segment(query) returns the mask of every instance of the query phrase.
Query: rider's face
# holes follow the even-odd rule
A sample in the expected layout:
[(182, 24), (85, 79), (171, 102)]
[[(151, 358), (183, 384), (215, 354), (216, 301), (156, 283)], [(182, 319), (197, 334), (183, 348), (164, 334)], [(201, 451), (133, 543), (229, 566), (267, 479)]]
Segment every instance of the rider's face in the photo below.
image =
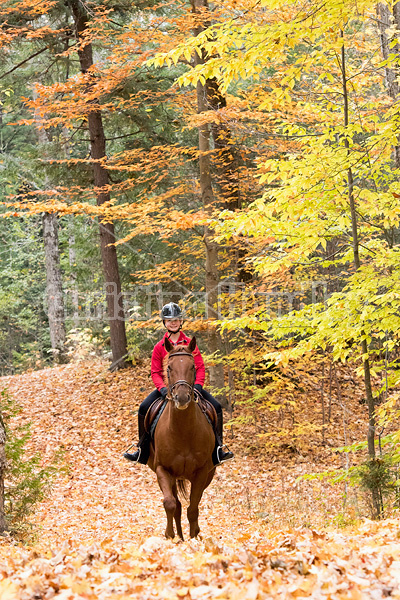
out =
[(166, 320), (165, 325), (168, 331), (172, 333), (179, 331), (179, 330), (183, 320), (177, 318), (175, 319)]

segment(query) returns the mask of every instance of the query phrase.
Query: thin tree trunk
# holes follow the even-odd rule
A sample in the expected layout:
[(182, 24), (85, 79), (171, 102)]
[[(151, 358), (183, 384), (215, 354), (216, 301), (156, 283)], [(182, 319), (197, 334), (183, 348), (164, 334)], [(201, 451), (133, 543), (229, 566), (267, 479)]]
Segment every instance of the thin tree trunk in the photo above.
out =
[[(368, 452), (370, 460), (374, 461), (376, 456), (375, 447), (375, 431), (376, 427), (375, 418), (375, 404), (372, 389), (370, 366), (368, 355), (368, 346), (366, 338), (362, 331), (362, 340), (361, 345), (364, 376), (364, 381), (368, 410), (368, 431), (367, 438)], [(348, 184), (348, 196), (350, 208), (352, 228), (353, 256), (354, 265), (356, 270), (360, 269), (361, 265), (359, 253), (359, 246), (357, 216), (354, 194), (354, 181), (352, 169), (349, 167), (347, 172)], [(345, 54), (345, 46), (343, 41), (341, 55), (342, 82), (344, 102), (344, 124), (347, 128), (349, 124), (349, 114), (348, 95)], [(378, 490), (373, 489), (372, 496), (376, 516), (380, 516), (380, 504), (378, 496)], [(348, 137), (345, 136), (344, 144), (348, 154), (350, 153), (350, 143)], [(341, 32), (343, 39), (345, 33)]]
[(65, 350), (65, 340), (66, 336), (64, 302), (63, 297), (62, 278), (60, 264), (58, 236), (58, 218), (56, 213), (52, 213), (44, 212), (42, 219), (45, 256), (47, 291), (48, 315), (50, 333), (50, 338), (54, 361), (61, 364), (68, 362)]
[[(206, 296), (206, 317), (210, 323), (208, 330), (208, 352), (216, 355), (220, 354), (222, 346), (221, 336), (212, 322), (217, 318), (216, 308), (218, 301), (218, 286), (219, 282), (218, 259), (218, 245), (214, 240), (212, 231), (207, 225), (204, 230), (204, 239), (206, 250), (206, 278), (205, 282)], [(210, 166), (210, 132), (208, 124), (199, 126), (199, 160), (200, 184), (203, 206), (206, 213), (211, 216), (214, 208), (214, 198)], [(210, 383), (211, 387), (218, 391), (216, 394), (222, 406), (227, 407), (227, 401), (225, 391), (224, 372), (222, 364), (216, 363), (209, 368)], [(197, 103), (199, 112), (206, 110), (206, 86), (198, 82), (197, 87)]]
[[(72, 313), (72, 321), (74, 329), (78, 329), (79, 325), (79, 304), (78, 279), (76, 265), (76, 252), (74, 226), (74, 217), (72, 216), (68, 221), (68, 250), (70, 271), (69, 284), (71, 297)], [(69, 136), (67, 128), (63, 126), (63, 145), (66, 161), (70, 158), (71, 154), (69, 140)], [(69, 65), (67, 71), (69, 71)]]
[[(50, 335), (50, 339), (54, 362), (61, 364), (68, 362), (68, 358), (65, 349), (66, 334), (64, 300), (58, 236), (58, 218), (57, 213), (52, 213), (44, 212), (42, 218), (43, 238), (45, 257), (46, 282), (47, 307)], [(37, 115), (35, 117), (36, 121), (39, 144), (44, 153), (49, 140), (45, 130), (42, 126), (42, 118)], [(35, 97), (36, 92), (34, 87), (33, 93)], [(48, 187), (47, 177), (46, 179), (46, 187)]]
[(322, 417), (322, 444), (325, 445), (325, 411), (324, 390), (324, 384), (325, 368), (325, 364), (323, 361), (322, 366), (321, 388), (321, 395)]
[(6, 433), (3, 420), (1, 413), (0, 414), (0, 533), (3, 533), (7, 528), (5, 513), (4, 498), (4, 485), (5, 475), (7, 464), (6, 456), (5, 451), (6, 437)]
[(329, 377), (329, 396), (328, 415), (328, 422), (330, 425), (331, 417), (332, 395), (332, 362), (330, 362)]
[[(393, 5), (393, 13), (391, 13), (388, 5), (383, 3), (378, 3), (377, 8), (378, 24), (380, 33), (381, 51), (384, 59), (387, 61), (391, 53), (397, 56), (397, 61), (393, 61), (392, 65), (385, 67), (385, 76), (388, 93), (394, 102), (398, 96), (400, 91), (398, 79), (400, 73), (397, 64), (400, 54), (400, 47), (398, 43), (391, 47), (392, 38), (388, 37), (388, 30), (394, 26), (397, 34), (400, 29), (400, 6), (398, 2)], [(400, 168), (400, 136), (398, 136), (399, 143), (395, 146), (393, 151), (396, 168)]]
[[(123, 306), (117, 254), (115, 243), (115, 232), (113, 223), (100, 223), (100, 244), (104, 277), (105, 281), (108, 317), (110, 328), (110, 336), (112, 356), (112, 370), (126, 367), (128, 363), (127, 358), (127, 342), (125, 326), (125, 316)], [(93, 161), (93, 173), (97, 204), (99, 207), (110, 200), (110, 194), (106, 190), (109, 183), (108, 172), (101, 162), (106, 156), (106, 144), (101, 112), (99, 109), (90, 109), (87, 116), (90, 141), (91, 157)], [(88, 29), (88, 18), (84, 4), (77, 0), (69, 0), (75, 23), (77, 40), (84, 40), (84, 34)], [(78, 54), (82, 73), (86, 74), (93, 65), (92, 45), (88, 43), (78, 50)]]
[[(334, 372), (337, 391), (338, 404), (341, 406), (342, 410), (343, 436), (344, 434), (344, 445), (348, 447), (347, 426), (347, 410), (341, 392), (337, 372), (336, 365), (334, 365)], [(347, 500), (348, 490), (348, 483), (349, 482), (345, 481), (345, 489), (343, 501), (343, 508), (345, 508)], [(349, 454), (346, 450), (345, 455), (345, 468), (347, 474), (349, 470)]]
[[(69, 263), (71, 271), (70, 272), (70, 277), (71, 299), (73, 314), (72, 316), (74, 328), (77, 329), (79, 325), (79, 299), (77, 278), (76, 265), (75, 235), (71, 230), (69, 237)], [(72, 229), (72, 222), (71, 224), (70, 224)]]

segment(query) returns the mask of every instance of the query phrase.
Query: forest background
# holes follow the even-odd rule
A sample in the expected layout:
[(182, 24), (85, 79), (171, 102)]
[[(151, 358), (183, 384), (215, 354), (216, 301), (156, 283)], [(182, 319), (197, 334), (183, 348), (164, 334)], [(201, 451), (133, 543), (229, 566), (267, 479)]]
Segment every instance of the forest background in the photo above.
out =
[[(371, 496), (371, 514), (381, 516), (390, 492), (392, 509), (397, 507), (398, 417), (399, 247), (400, 149), (398, 121), (399, 18), (397, 4), (346, 1), (308, 2), (269, 0), (230, 2), (108, 2), (5, 0), (0, 7), (2, 69), (0, 73), (1, 221), (0, 366), (3, 375), (96, 354), (110, 359), (112, 370), (141, 362), (161, 334), (159, 311), (164, 302), (175, 301), (185, 310), (187, 329), (195, 333), (209, 365), (209, 386), (229, 412), (232, 427), (250, 423), (254, 426), (250, 447), (270, 451), (305, 452), (313, 443), (337, 447), (329, 435), (333, 394), (342, 424), (342, 442), (346, 447), (343, 477), (361, 477)], [(339, 382), (345, 375), (361, 394), (361, 441), (348, 432), (350, 417)], [(361, 450), (361, 469), (351, 468), (349, 450)], [(302, 398), (310, 394), (310, 386), (317, 390), (318, 407)]]

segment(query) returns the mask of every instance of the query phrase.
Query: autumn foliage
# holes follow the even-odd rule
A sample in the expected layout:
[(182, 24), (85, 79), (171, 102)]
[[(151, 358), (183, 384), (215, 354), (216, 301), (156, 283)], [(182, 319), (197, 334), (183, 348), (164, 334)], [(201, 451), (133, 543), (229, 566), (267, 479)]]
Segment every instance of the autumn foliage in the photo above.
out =
[[(366, 519), (357, 521), (355, 495), (349, 494), (345, 511), (340, 490), (322, 482), (297, 481), (297, 477), (317, 463), (333, 466), (329, 452), (320, 457), (321, 447), (302, 445), (295, 452), (276, 448), (269, 450), (260, 460), (251, 455), (252, 425), (236, 425), (227, 437), (237, 460), (218, 469), (214, 483), (205, 493), (201, 510), (202, 539), (180, 543), (164, 539), (165, 517), (161, 495), (154, 475), (147, 467), (130, 465), (120, 455), (135, 432), (133, 417), (141, 398), (149, 387), (147, 365), (110, 375), (105, 362), (83, 362), (1, 379), (25, 407), (14, 425), (31, 420), (33, 435), (29, 451), (39, 450), (47, 462), (57, 449), (62, 449), (68, 470), (61, 473), (51, 492), (39, 508), (35, 517), (36, 541), (34, 545), (20, 545), (4, 537), (0, 547), (3, 572), (0, 587), (3, 597), (19, 599), (33, 594), (45, 597), (68, 596), (72, 598), (114, 598), (126, 595), (178, 598), (234, 598), (263, 599), (273, 594), (288, 597), (326, 597), (339, 592), (350, 599), (373, 589), (379, 594), (398, 590), (396, 559), (398, 550), (397, 519), (377, 524)], [(348, 434), (351, 440), (359, 435), (361, 407), (352, 397), (354, 385), (345, 373), (339, 376), (350, 420)], [(341, 430), (341, 407), (334, 401), (326, 438), (328, 443), (337, 443), (336, 434)], [(319, 389), (310, 394), (316, 406), (319, 400)], [(336, 454), (336, 466), (343, 460)]]
[[(42, 213), (58, 215), (64, 248), (61, 263), (74, 296), (74, 318), (66, 324), (72, 336), (82, 335), (77, 288), (100, 294), (96, 309), (111, 292), (102, 288), (92, 255), (100, 235), (102, 253), (112, 253), (120, 268), (118, 317), (126, 316), (129, 356), (135, 367), (110, 375), (104, 362), (86, 363), (32, 373), (5, 380), (25, 405), (21, 420), (32, 420), (34, 449), (39, 447), (47, 461), (61, 447), (71, 468), (40, 508), (36, 521), (40, 525), (38, 557), (5, 541), (4, 546), (11, 549), (0, 591), (11, 598), (66, 596), (89, 598), (130, 595), (176, 598), (359, 597), (373, 589), (377, 597), (399, 593), (395, 566), (398, 549), (396, 521), (385, 521), (381, 530), (361, 518), (394, 516), (398, 509), (398, 408), (400, 152), (398, 106), (399, 17), (393, 4), (334, 0), (323, 3), (273, 0), (162, 2), (101, 2), (8, 0), (0, 5), (1, 100), (2, 162), (1, 213), (19, 243), (26, 222), (38, 223)], [(228, 440), (238, 456), (236, 464), (220, 470), (203, 503), (205, 539), (179, 545), (161, 540), (163, 513), (151, 471), (123, 463), (119, 454), (135, 437), (136, 407), (149, 387), (143, 362), (160, 334), (158, 308), (175, 294), (186, 311), (187, 327), (198, 334), (211, 372), (210, 385), (229, 409)], [(8, 350), (8, 363), (39, 367), (50, 357), (7, 346), (14, 326), (20, 338), (32, 330), (36, 349), (44, 344), (23, 308), (16, 326), (7, 308), (20, 291), (12, 287), (0, 303), (5, 326), (0, 341)], [(99, 340), (98, 353), (113, 352), (110, 314), (89, 325)], [(340, 525), (353, 525), (353, 534), (326, 529)], [(21, 259), (20, 273), (37, 285)], [(116, 282), (103, 270), (103, 281)]]

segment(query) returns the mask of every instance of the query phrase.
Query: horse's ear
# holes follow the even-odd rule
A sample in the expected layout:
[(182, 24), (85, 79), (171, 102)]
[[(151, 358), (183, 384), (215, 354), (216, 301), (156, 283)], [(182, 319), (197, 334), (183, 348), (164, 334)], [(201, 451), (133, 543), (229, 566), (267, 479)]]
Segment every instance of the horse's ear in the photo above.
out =
[(167, 352), (170, 352), (172, 350), (173, 346), (168, 337), (166, 337), (164, 343), (165, 348)]
[(188, 346), (188, 350), (191, 352), (193, 352), (196, 347), (196, 340), (195, 336), (193, 336)]

